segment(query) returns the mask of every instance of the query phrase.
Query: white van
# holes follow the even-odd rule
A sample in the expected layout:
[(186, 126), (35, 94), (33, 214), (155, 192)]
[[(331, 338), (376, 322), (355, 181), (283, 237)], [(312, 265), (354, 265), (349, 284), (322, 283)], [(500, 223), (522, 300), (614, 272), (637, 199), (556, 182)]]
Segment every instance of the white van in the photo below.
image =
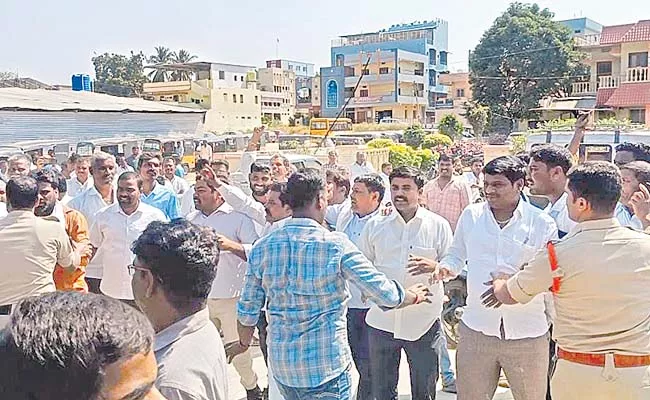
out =
[[(632, 143), (641, 143), (650, 145), (650, 131), (643, 131), (587, 131), (580, 147), (579, 155), (580, 161), (589, 160), (596, 160), (613, 161), (615, 154), (615, 149), (619, 144), (627, 142)], [(570, 131), (548, 131), (525, 134), (527, 138), (526, 145), (526, 149), (529, 151), (535, 147), (543, 144), (552, 143), (567, 147), (574, 136), (574, 132)], [(523, 133), (517, 132), (510, 135), (519, 135)]]

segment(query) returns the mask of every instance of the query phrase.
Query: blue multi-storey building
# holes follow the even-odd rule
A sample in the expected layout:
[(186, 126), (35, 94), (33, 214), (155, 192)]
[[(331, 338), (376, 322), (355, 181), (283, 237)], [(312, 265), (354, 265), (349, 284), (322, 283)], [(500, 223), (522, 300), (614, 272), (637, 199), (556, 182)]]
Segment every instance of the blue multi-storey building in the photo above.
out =
[[(321, 114), (325, 117), (333, 117), (338, 115), (344, 105), (348, 102), (344, 116), (356, 122), (375, 122), (387, 119), (394, 119), (410, 123), (417, 122), (433, 122), (436, 102), (439, 96), (446, 96), (447, 88), (439, 83), (439, 75), (448, 71), (448, 23), (443, 20), (438, 20), (396, 25), (376, 32), (342, 36), (332, 42), (331, 51), (331, 67), (321, 68)], [(361, 81), (356, 91), (353, 89), (361, 77)]]

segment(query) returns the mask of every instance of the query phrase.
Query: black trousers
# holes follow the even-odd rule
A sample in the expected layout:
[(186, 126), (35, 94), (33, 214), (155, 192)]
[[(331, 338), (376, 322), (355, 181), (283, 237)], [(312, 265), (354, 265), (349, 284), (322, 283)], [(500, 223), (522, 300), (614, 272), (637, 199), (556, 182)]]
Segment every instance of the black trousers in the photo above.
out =
[(91, 293), (98, 294), (102, 294), (100, 290), (100, 287), (101, 279), (96, 278), (92, 278), (86, 277), (85, 279), (89, 289), (90, 294)]
[(267, 330), (268, 324), (265, 311), (261, 311), (257, 325), (256, 324), (259, 334), (259, 340), (260, 348), (262, 352), (265, 364), (268, 368), (268, 358), (267, 335)]
[(369, 334), (372, 386), (375, 400), (398, 400), (397, 387), (399, 376), (399, 367), (402, 349), (405, 351), (409, 365), (411, 385), (412, 400), (433, 400), (436, 396), (436, 386), (439, 369), (439, 350), (441, 335), (440, 321), (439, 320), (421, 337), (415, 341), (410, 341), (394, 339), (393, 334), (369, 327)]
[(370, 327), (366, 324), (365, 320), (368, 309), (361, 309), (349, 308), (347, 315), (347, 328), (348, 340), (351, 350), (355, 366), (359, 374), (359, 383), (357, 391), (357, 400), (372, 400), (372, 386), (370, 362), (369, 335), (368, 331)]

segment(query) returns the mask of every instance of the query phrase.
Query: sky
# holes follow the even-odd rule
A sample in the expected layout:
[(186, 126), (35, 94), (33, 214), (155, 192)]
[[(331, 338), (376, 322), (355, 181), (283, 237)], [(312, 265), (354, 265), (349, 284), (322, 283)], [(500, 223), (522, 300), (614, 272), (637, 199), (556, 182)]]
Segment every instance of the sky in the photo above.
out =
[[(466, 70), (469, 51), (475, 47), (484, 32), (507, 7), (510, 1), (496, 0), (332, 0), (319, 1), (277, 0), (273, 1), (249, 0), (114, 0), (103, 2), (91, 2), (79, 0), (0, 0), (0, 71), (9, 71), (50, 84), (70, 84), (70, 75), (78, 73), (93, 74), (92, 56), (108, 52), (128, 54), (132, 50), (150, 55), (159, 44), (175, 50), (183, 48), (196, 55), (198, 60), (261, 66), (269, 59), (282, 58), (314, 63), (318, 67), (330, 65), (330, 41), (340, 35), (376, 31), (394, 24), (439, 18), (449, 21), (449, 66), (452, 71)], [(556, 13), (556, 19), (588, 17), (604, 25), (613, 25), (635, 22), (640, 19), (650, 19), (650, 2), (638, 0), (554, 0), (536, 2)]]

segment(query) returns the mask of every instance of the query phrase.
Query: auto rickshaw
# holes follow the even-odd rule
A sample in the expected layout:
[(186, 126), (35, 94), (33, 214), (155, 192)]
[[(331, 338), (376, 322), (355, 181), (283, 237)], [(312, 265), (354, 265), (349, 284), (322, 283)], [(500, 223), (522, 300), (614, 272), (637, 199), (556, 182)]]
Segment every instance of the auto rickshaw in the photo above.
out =
[(162, 141), (158, 139), (145, 139), (143, 144), (142, 147), (142, 151), (145, 152), (149, 152), (158, 154), (162, 154)]
[[(162, 143), (162, 153), (163, 157), (179, 157), (181, 160), (181, 164), (188, 170), (193, 170), (195, 166), (195, 160), (196, 160), (194, 148), (195, 148), (194, 140), (186, 138), (184, 139), (172, 140), (168, 140)], [(182, 154), (179, 154), (177, 143), (181, 143), (183, 152)]]
[(95, 147), (94, 143), (90, 142), (80, 142), (76, 144), (76, 149), (75, 153), (80, 156), (92, 156), (94, 153)]

